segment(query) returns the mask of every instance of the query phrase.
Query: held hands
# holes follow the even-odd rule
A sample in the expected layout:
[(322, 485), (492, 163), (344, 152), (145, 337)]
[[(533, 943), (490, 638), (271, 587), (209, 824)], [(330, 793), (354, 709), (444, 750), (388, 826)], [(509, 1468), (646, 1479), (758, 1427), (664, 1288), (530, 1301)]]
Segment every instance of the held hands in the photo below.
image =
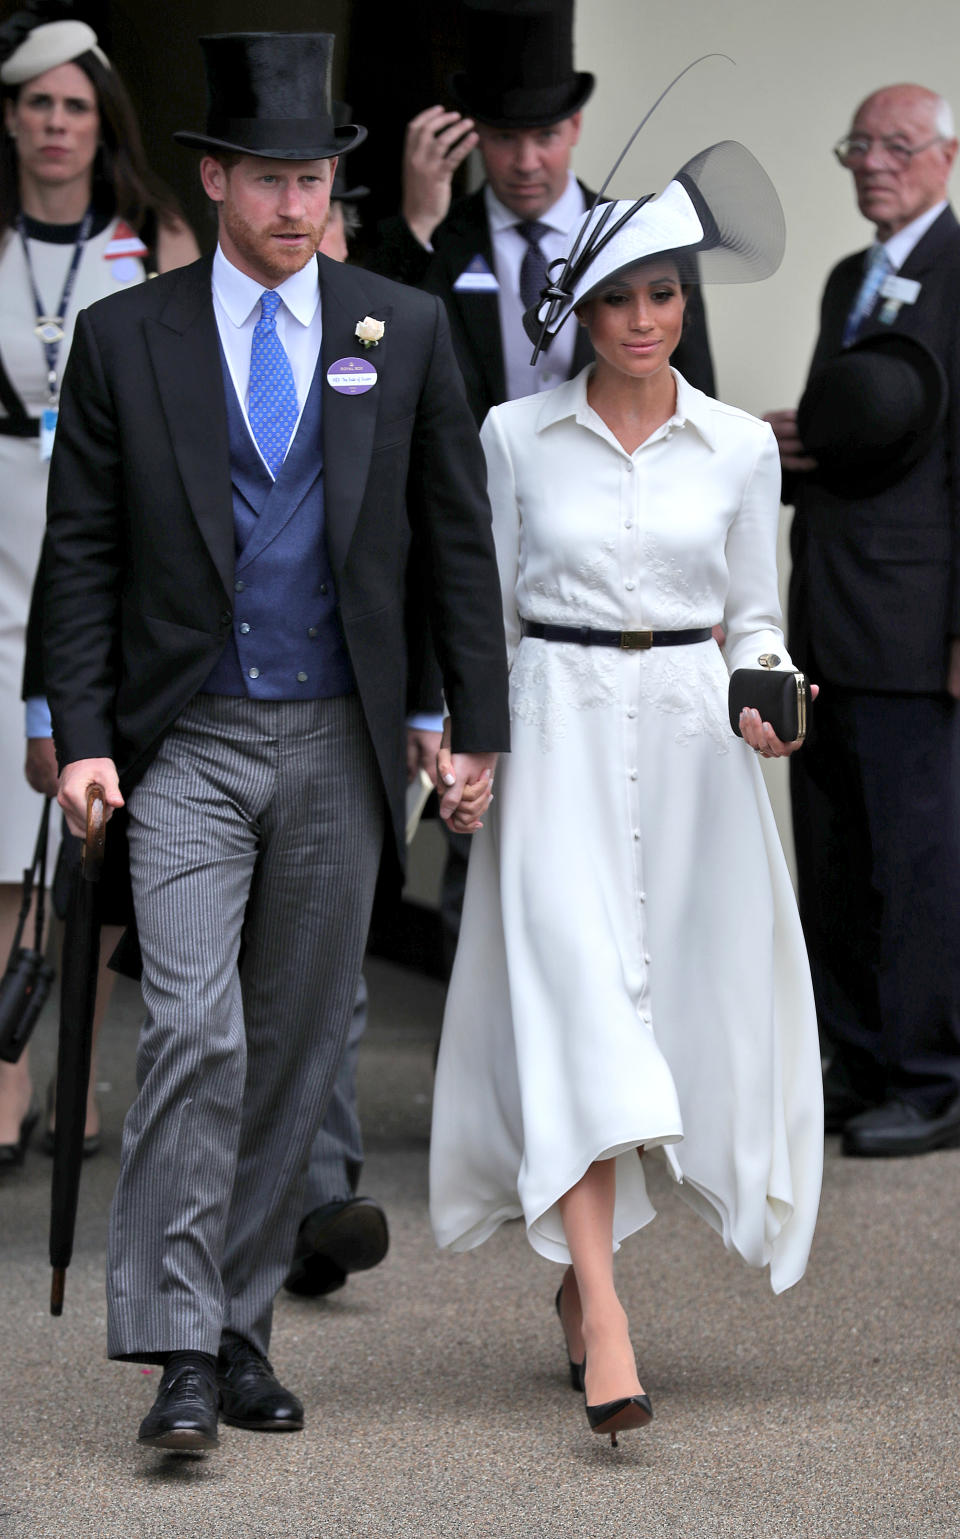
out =
[[(788, 757), (803, 745), (801, 739), (786, 744), (778, 738), (770, 724), (763, 722), (759, 712), (752, 708), (745, 708), (740, 712), (739, 723), (741, 735), (744, 741), (762, 757), (767, 758)], [(815, 700), (819, 692), (819, 686), (810, 684), (810, 702)]]
[(446, 718), (440, 747), (436, 760), (439, 792), (443, 792), (439, 806), (440, 814), (454, 833), (473, 833), (483, 826), (479, 820), (492, 800), (494, 770), (499, 756), (495, 753), (452, 754), (450, 750), (450, 719)]
[(76, 761), (65, 766), (60, 778), (58, 802), (64, 813), (70, 832), (83, 839), (86, 833), (86, 801), (87, 789), (91, 784), (99, 783), (104, 789), (105, 820), (109, 819), (113, 812), (125, 804), (120, 792), (116, 768), (112, 758), (99, 758)]
[(402, 171), (403, 185), (401, 213), (412, 233), (422, 245), (428, 246), (434, 231), (446, 216), (450, 206), (452, 177), (459, 166), (478, 142), (472, 120), (434, 105), (412, 119), (406, 130)]
[(808, 455), (797, 431), (797, 412), (792, 409), (779, 409), (765, 414), (763, 419), (771, 425), (778, 444), (782, 467), (785, 471), (796, 472), (807, 472), (817, 468), (817, 461)]

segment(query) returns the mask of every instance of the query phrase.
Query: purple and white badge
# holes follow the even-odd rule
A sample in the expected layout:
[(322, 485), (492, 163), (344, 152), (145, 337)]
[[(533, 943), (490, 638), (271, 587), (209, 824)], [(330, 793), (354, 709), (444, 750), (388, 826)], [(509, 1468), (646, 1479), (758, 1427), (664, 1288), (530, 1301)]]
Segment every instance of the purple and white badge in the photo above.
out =
[(328, 384), (339, 393), (347, 395), (357, 395), (369, 391), (377, 383), (377, 371), (368, 360), (356, 357), (346, 357), (338, 360), (328, 369), (326, 377)]

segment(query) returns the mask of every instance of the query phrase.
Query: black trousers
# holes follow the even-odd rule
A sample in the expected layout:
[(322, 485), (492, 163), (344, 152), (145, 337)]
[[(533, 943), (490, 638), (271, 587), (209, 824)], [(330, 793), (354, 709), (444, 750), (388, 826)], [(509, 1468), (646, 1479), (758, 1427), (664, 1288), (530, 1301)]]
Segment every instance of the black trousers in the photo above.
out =
[(960, 1093), (960, 706), (947, 695), (901, 695), (851, 691), (826, 683), (813, 710), (811, 737), (790, 764), (801, 917), (806, 934), (823, 1045), (856, 1090), (877, 1103), (895, 1094), (933, 1115)]

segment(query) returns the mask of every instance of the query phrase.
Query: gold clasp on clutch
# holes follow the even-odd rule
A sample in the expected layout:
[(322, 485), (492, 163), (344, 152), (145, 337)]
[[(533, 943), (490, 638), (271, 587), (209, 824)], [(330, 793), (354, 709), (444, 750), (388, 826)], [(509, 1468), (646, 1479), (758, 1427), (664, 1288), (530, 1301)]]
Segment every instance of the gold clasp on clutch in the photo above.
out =
[(621, 632), (620, 643), (620, 648), (624, 650), (646, 650), (651, 648), (653, 644), (653, 630), (642, 630)]

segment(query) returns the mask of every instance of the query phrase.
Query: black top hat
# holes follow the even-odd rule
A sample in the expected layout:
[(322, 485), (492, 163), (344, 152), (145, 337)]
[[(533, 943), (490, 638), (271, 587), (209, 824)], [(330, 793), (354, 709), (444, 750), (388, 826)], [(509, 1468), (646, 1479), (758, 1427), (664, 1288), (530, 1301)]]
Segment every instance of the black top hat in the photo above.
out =
[(201, 37), (208, 90), (206, 132), (179, 131), (173, 135), (179, 143), (207, 150), (218, 149), (268, 158), (306, 160), (335, 157), (357, 147), (367, 135), (364, 128), (348, 124), (336, 127), (332, 111), (331, 76), (334, 35), (329, 33), (262, 33), (221, 34)]
[(852, 498), (876, 495), (896, 483), (929, 450), (945, 419), (949, 386), (940, 360), (919, 340), (901, 333), (878, 333), (864, 338), (820, 366), (809, 380), (797, 413), (798, 433), (808, 453), (818, 461), (817, 480), (836, 495)]
[(537, 127), (550, 125), (574, 114), (586, 103), (594, 88), (594, 76), (573, 69), (573, 0), (464, 0), (467, 68), (449, 77), (447, 85), (455, 104), (468, 115), (492, 127)]

